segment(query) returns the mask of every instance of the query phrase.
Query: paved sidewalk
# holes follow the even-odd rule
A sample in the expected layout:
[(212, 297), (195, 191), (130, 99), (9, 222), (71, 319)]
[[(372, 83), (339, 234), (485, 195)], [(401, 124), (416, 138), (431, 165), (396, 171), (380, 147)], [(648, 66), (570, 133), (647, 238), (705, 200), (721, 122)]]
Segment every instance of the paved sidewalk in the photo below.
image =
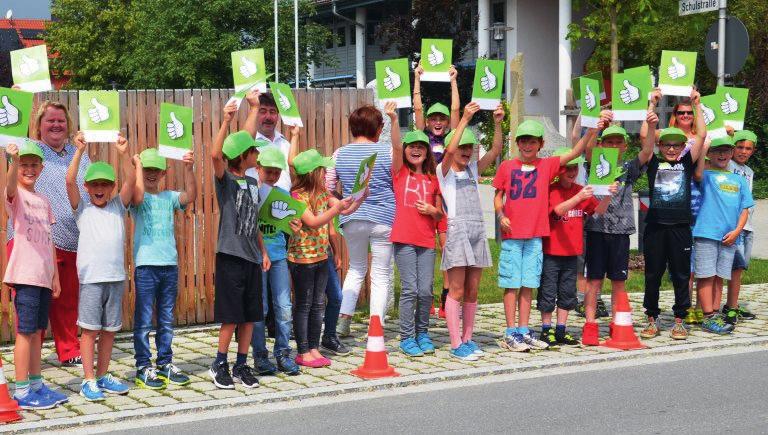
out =
[[(661, 316), (663, 331), (661, 336), (644, 342), (650, 349), (624, 352), (602, 347), (564, 347), (557, 350), (532, 353), (514, 353), (500, 349), (496, 343), (504, 324), (503, 307), (499, 304), (481, 306), (476, 319), (475, 339), (487, 353), (477, 362), (462, 362), (448, 356), (448, 335), (443, 321), (435, 319), (431, 334), (438, 349), (435, 355), (409, 359), (397, 351), (398, 333), (396, 322), (388, 322), (385, 326), (390, 364), (396, 367), (401, 377), (366, 382), (348, 373), (362, 363), (365, 345), (366, 325), (353, 324), (353, 338), (343, 340), (354, 349), (347, 357), (332, 357), (333, 364), (327, 368), (304, 370), (302, 375), (291, 377), (282, 375), (260, 378), (261, 387), (246, 392), (239, 384), (236, 390), (219, 390), (208, 380), (207, 371), (215, 353), (218, 330), (214, 327), (179, 329), (174, 340), (174, 362), (192, 376), (193, 383), (186, 387), (171, 386), (163, 392), (132, 388), (127, 396), (110, 396), (106, 402), (89, 403), (78, 395), (82, 370), (59, 367), (49, 343), (43, 350), (45, 382), (71, 396), (69, 403), (52, 410), (33, 412), (23, 411), (23, 422), (0, 427), (0, 431), (23, 431), (66, 428), (86, 424), (230, 407), (235, 404), (283, 401), (454, 379), (544, 369), (549, 367), (587, 364), (615, 359), (648, 358), (656, 355), (701, 350), (720, 347), (768, 344), (768, 284), (744, 286), (741, 297), (745, 304), (758, 315), (758, 320), (742, 322), (730, 336), (713, 336), (693, 326), (688, 341), (674, 341), (669, 336), (668, 329), (672, 321), (670, 313), (673, 296), (669, 291), (662, 292), (661, 308), (668, 313)], [(111, 370), (116, 376), (132, 383), (134, 372), (133, 350), (130, 334), (117, 339)], [(11, 385), (14, 375), (12, 348), (5, 346), (2, 351), (5, 374)], [(631, 294), (636, 331), (642, 319), (642, 294)], [(572, 316), (570, 331), (577, 337), (584, 319)], [(535, 331), (539, 326), (538, 313), (534, 310), (531, 321)], [(602, 336), (607, 335), (607, 320), (600, 323)], [(234, 359), (234, 344), (229, 358)]]

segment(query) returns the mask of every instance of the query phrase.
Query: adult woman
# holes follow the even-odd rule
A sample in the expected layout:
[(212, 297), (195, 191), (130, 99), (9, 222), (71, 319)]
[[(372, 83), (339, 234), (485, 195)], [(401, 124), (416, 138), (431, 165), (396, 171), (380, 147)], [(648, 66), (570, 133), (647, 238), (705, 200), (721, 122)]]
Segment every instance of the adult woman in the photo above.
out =
[[(44, 101), (33, 118), (32, 135), (40, 144), (44, 155), (44, 167), (35, 187), (37, 192), (44, 194), (50, 201), (56, 221), (52, 228), (53, 241), (56, 248), (56, 260), (60, 278), (61, 292), (58, 298), (52, 301), (49, 316), (58, 358), (64, 366), (81, 366), (77, 321), (78, 310), (79, 284), (76, 266), (76, 255), (79, 232), (68, 199), (64, 182), (67, 169), (75, 153), (75, 147), (69, 142), (72, 135), (72, 124), (66, 106), (58, 102)], [(80, 164), (78, 179), (82, 200), (87, 201), (88, 197), (83, 187), (85, 170), (91, 162), (86, 154)], [(8, 249), (12, 249), (14, 236), (11, 225), (8, 229), (9, 236)]]

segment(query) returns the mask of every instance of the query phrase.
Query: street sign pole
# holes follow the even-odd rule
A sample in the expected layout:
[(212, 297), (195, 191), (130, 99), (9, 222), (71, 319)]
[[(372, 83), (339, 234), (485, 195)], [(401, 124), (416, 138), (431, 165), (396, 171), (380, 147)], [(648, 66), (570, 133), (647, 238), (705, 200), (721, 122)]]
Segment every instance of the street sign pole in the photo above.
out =
[(717, 77), (719, 86), (724, 86), (725, 82), (725, 61), (726, 39), (726, 16), (727, 0), (720, 0), (719, 10), (718, 33), (718, 62)]

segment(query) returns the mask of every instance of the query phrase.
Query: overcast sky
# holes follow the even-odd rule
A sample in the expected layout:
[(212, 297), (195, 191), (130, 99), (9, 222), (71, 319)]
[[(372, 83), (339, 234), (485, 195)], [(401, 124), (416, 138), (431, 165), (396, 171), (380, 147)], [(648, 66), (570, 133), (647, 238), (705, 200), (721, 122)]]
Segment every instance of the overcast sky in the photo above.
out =
[(4, 18), (8, 9), (12, 9), (14, 18), (20, 18), (50, 19), (50, 0), (0, 0), (0, 17)]

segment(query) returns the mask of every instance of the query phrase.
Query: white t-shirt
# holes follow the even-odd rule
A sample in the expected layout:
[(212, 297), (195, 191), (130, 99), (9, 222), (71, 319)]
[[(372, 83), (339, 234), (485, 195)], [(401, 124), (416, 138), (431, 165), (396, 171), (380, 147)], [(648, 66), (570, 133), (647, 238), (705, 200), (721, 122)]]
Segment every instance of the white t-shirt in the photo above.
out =
[(90, 201), (80, 201), (77, 209), (73, 211), (79, 231), (77, 258), (77, 267), (80, 284), (98, 283), (122, 281), (126, 279), (125, 268), (124, 248), (125, 242), (125, 219), (126, 209), (118, 194), (103, 207), (94, 206)]
[[(447, 174), (443, 177), (442, 167), (442, 163), (439, 163), (436, 169), (438, 179), (447, 213), (447, 218), (454, 218), (456, 214), (456, 179), (458, 178), (465, 179), (470, 175), (466, 173), (466, 170), (460, 173), (456, 173), (451, 167)], [(467, 168), (475, 179), (478, 180), (478, 165), (477, 161), (472, 161), (468, 164)]]

